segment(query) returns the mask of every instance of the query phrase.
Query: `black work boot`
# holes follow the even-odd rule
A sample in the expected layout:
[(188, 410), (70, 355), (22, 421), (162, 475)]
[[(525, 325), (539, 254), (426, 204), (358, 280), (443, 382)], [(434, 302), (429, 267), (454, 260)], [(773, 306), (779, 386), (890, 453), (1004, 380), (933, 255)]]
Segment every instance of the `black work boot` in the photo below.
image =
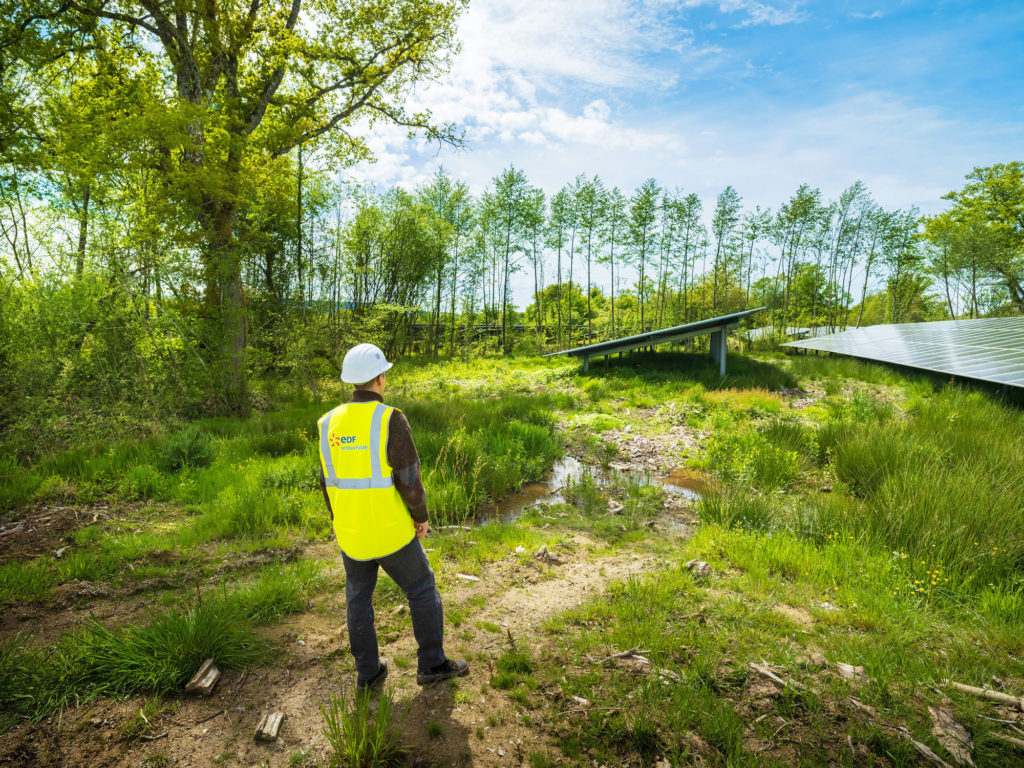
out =
[(379, 690), (388, 676), (388, 666), (386, 660), (381, 659), (379, 669), (376, 675), (366, 681), (357, 680), (357, 692), (364, 693)]
[(456, 677), (466, 676), (469, 671), (469, 666), (467, 662), (463, 660), (458, 660), (446, 659), (443, 663), (426, 671), (422, 671), (417, 674), (417, 683), (420, 685), (425, 685)]

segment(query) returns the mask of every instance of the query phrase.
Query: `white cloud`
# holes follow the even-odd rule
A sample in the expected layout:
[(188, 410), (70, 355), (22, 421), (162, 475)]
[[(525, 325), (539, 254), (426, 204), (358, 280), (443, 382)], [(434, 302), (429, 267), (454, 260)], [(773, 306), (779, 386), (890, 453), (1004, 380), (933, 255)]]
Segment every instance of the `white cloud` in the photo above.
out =
[(807, 17), (807, 13), (799, 9), (802, 3), (792, 3), (786, 8), (782, 8), (755, 0), (686, 0), (686, 7), (695, 7), (707, 5), (717, 5), (721, 13), (743, 13), (746, 17), (735, 26), (741, 27), (765, 24), (772, 26), (803, 22)]
[(585, 106), (583, 110), (583, 114), (584, 118), (602, 121), (606, 121), (609, 119), (611, 112), (609, 105), (602, 99), (598, 99)]

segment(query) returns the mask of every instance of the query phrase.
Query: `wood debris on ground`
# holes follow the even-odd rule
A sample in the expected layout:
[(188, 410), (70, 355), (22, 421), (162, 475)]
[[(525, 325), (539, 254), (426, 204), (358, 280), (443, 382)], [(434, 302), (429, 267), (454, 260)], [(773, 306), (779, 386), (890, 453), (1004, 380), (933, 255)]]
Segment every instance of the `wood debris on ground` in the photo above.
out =
[(562, 560), (556, 556), (549, 552), (546, 545), (542, 545), (534, 554), (534, 558), (548, 564), (555, 565), (562, 564)]
[(268, 742), (272, 742), (277, 739), (279, 730), (283, 721), (284, 713), (280, 712), (273, 712), (263, 716), (256, 730), (254, 738), (258, 741)]
[(850, 680), (863, 681), (869, 681), (863, 666), (857, 666), (842, 662), (836, 662), (836, 668), (842, 677)]
[(194, 675), (185, 686), (186, 693), (196, 693), (209, 697), (220, 678), (221, 674), (213, 662), (213, 658), (207, 658)]
[(950, 680), (945, 680), (943, 684), (962, 692), (971, 694), (990, 701), (1012, 706), (1020, 710), (1024, 711), (1024, 697), (1015, 696), (999, 691), (972, 686)]
[(970, 733), (958, 722), (949, 711), (943, 708), (929, 706), (928, 710), (933, 722), (931, 733), (935, 736), (940, 745), (946, 750), (957, 764), (961, 766), (975, 766), (972, 757), (974, 746)]

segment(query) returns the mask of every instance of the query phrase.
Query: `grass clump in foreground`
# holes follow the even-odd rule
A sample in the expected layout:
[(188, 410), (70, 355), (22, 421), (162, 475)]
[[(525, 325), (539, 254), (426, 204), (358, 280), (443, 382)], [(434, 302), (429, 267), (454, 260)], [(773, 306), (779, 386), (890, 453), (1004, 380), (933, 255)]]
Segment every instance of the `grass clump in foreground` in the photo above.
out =
[(33, 648), (24, 635), (16, 635), (0, 643), (0, 728), (7, 729), (20, 717), (36, 719), (62, 707), (101, 696), (123, 697), (141, 693), (167, 695), (179, 690), (206, 658), (213, 658), (220, 669), (242, 667), (267, 660), (270, 648), (254, 634), (254, 624), (268, 623), (305, 607), (305, 595), (319, 584), (319, 564), (307, 561), (288, 567), (266, 569), (250, 584), (229, 592), (207, 594), (200, 603), (185, 609), (171, 608), (155, 615), (147, 624), (132, 624), (120, 629), (109, 629), (95, 621), (49, 648)]
[(398, 728), (404, 712), (394, 721), (395, 704), (392, 691), (388, 689), (378, 695), (365, 692), (357, 692), (351, 700), (344, 692), (332, 696), (327, 703), (319, 707), (326, 723), (323, 732), (331, 747), (330, 767), (335, 768), (373, 768), (402, 765), (409, 751), (398, 742)]

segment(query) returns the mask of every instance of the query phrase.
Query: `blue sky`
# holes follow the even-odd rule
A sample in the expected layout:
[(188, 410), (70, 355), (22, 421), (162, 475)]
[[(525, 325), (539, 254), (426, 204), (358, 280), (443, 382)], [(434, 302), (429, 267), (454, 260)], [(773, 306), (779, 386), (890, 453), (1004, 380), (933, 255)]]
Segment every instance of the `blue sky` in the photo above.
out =
[(379, 162), (354, 169), (353, 178), (380, 186), (418, 184), (441, 164), (480, 192), (499, 171), (513, 163), (550, 194), (581, 172), (597, 175), (628, 193), (651, 175), (667, 188), (699, 193), (708, 209), (725, 184), (734, 185), (748, 205), (778, 206), (804, 181), (831, 197), (859, 178), (887, 208), (918, 206), (925, 214), (942, 210), (941, 195), (959, 185), (972, 166), (1024, 159), (1024, 2), (758, 2), (754, 0), (604, 0), (472, 0), (458, 31), (463, 45), (446, 80), (419, 89), (411, 101), (465, 128), (469, 149), (459, 152), (406, 139), (403, 131), (377, 128), (370, 140)]

